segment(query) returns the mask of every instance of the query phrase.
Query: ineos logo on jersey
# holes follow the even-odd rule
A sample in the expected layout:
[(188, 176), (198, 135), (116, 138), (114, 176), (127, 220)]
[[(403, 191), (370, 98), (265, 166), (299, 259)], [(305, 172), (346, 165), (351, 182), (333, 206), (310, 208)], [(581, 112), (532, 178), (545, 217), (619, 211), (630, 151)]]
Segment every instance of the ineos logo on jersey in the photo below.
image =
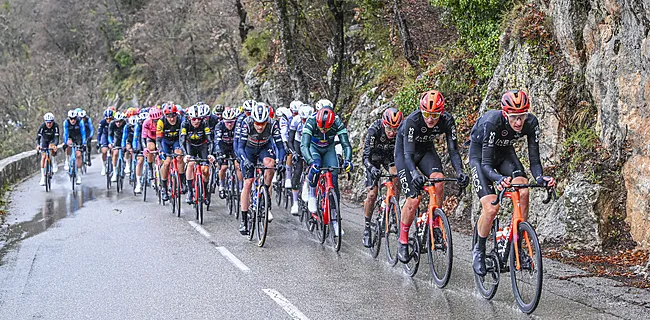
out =
[(413, 135), (414, 137), (414, 129), (415, 128), (411, 127), (410, 126), (407, 138), (408, 142), (413, 142), (414, 140)]
[(477, 168), (476, 166), (472, 166), (471, 169), (472, 179), (473, 183), (473, 187), (475, 191), (475, 192), (479, 192), (482, 188), (480, 181), (478, 177), (478, 173)]
[(495, 140), (495, 132), (493, 131), (491, 132), (490, 133), (488, 143), (489, 145), (493, 145)]
[(451, 131), (451, 136), (452, 140), (457, 140), (456, 127), (454, 126), (452, 126)]
[(539, 126), (540, 125), (536, 126), (534, 134), (535, 136), (535, 142), (538, 143), (539, 141), (539, 135), (540, 133)]

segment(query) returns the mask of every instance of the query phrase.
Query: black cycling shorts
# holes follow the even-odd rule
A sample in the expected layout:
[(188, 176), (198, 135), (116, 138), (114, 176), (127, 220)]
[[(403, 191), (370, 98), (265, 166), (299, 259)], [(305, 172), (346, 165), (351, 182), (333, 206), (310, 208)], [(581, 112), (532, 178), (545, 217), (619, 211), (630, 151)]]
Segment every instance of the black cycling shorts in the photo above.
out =
[[(398, 144), (396, 144), (395, 155), (395, 164), (399, 178), (402, 191), (402, 193), (409, 197), (414, 198), (418, 195), (419, 191), (412, 186), (413, 178), (405, 164), (403, 148)], [(429, 150), (424, 152), (419, 152), (414, 155), (414, 161), (416, 166), (425, 177), (430, 177), (431, 174), (435, 172), (442, 172), (442, 168), (441, 161), (434, 148)]]
[(299, 161), (294, 158), (292, 162), (292, 173), (291, 177), (292, 189), (295, 190), (299, 190), (301, 186), (300, 181), (301, 183), (301, 176), (303, 175), (304, 161), (305, 160), (301, 159)]
[[(389, 172), (391, 167), (395, 167), (395, 162), (392, 161), (392, 159), (384, 158), (380, 159), (376, 159), (379, 161), (371, 161), (371, 164), (375, 167), (379, 169), (382, 167), (387, 171)], [(375, 183), (372, 178), (371, 170), (368, 168), (366, 168), (365, 173), (365, 186), (368, 188), (373, 187)]]
[(196, 146), (190, 145), (187, 150), (189, 156), (196, 157), (202, 159), (207, 159), (208, 155), (208, 143)]
[[(481, 161), (482, 149), (481, 145), (472, 143), (470, 146), (469, 155), (469, 160), (472, 183), (474, 190), (478, 195), (479, 199), (487, 195), (496, 194), (493, 183), (482, 170)], [(527, 178), (524, 168), (517, 156), (513, 146), (508, 147), (499, 148), (495, 154), (497, 155), (493, 163), (497, 172), (504, 176), (519, 177)]]

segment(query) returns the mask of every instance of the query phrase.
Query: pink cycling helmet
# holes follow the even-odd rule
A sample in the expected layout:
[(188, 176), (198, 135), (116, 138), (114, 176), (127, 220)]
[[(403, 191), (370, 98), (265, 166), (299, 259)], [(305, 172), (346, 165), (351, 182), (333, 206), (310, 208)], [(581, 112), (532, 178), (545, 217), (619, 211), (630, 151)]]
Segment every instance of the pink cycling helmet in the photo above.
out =
[(158, 120), (161, 118), (162, 118), (163, 113), (162, 110), (155, 108), (151, 109), (150, 108), (149, 117), (153, 120)]

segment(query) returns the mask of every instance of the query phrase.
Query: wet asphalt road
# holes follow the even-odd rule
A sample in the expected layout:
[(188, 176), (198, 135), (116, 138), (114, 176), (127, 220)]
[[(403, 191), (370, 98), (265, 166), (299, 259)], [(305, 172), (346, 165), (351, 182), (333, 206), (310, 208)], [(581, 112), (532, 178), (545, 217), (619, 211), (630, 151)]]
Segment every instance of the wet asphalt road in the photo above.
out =
[(649, 293), (645, 290), (619, 288), (604, 279), (583, 277), (585, 272), (545, 259), (544, 292), (539, 306), (532, 316), (522, 314), (517, 308), (512, 296), (509, 277), (504, 273), (497, 295), (492, 301), (486, 301), (476, 293), (470, 264), (470, 237), (454, 234), (454, 267), (450, 284), (443, 290), (430, 284), (427, 261), (422, 262), (418, 275), (413, 279), (404, 274), (400, 265), (391, 268), (385, 261), (383, 249), (378, 259), (374, 260), (362, 246), (362, 210), (357, 205), (347, 204), (343, 214), (344, 243), (340, 254), (318, 243), (295, 218), (282, 209), (276, 209), (265, 247), (260, 248), (237, 233), (237, 221), (226, 213), (222, 200), (218, 200), (207, 214), (201, 233), (195, 229), (193, 208), (184, 204), (182, 218), (171, 215), (170, 206), (162, 207), (152, 199), (145, 204), (128, 189), (122, 194), (105, 190), (105, 178), (99, 175), (99, 168), (93, 165), (84, 179), (81, 190), (72, 193), (67, 177), (60, 171), (54, 181), (54, 189), (50, 194), (38, 185), (38, 176), (28, 179), (14, 189), (5, 226), (7, 238), (1, 245), (2, 264), (0, 268), (0, 319), (369, 319), (373, 318), (416, 319), (430, 318), (439, 319), (520, 318), (571, 319), (650, 318)]

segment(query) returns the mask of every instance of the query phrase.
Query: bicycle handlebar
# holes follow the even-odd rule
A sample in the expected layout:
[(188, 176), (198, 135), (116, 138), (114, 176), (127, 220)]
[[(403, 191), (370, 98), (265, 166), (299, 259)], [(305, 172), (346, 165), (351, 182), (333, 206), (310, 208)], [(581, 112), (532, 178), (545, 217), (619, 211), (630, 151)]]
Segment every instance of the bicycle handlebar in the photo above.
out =
[(555, 191), (555, 187), (548, 186), (536, 184), (511, 184), (510, 188), (504, 188), (499, 192), (498, 197), (495, 201), (491, 202), (492, 205), (497, 205), (501, 203), (506, 192), (511, 191), (516, 191), (523, 188), (546, 188), (547, 193), (547, 197), (542, 202), (547, 205), (551, 200), (557, 200), (557, 195)]
[[(444, 182), (456, 182), (459, 180), (456, 178), (428, 178), (426, 183), (425, 181), (425, 186), (432, 186), (437, 183)], [(462, 195), (465, 190), (465, 188), (460, 188), (456, 196), (459, 197)]]

